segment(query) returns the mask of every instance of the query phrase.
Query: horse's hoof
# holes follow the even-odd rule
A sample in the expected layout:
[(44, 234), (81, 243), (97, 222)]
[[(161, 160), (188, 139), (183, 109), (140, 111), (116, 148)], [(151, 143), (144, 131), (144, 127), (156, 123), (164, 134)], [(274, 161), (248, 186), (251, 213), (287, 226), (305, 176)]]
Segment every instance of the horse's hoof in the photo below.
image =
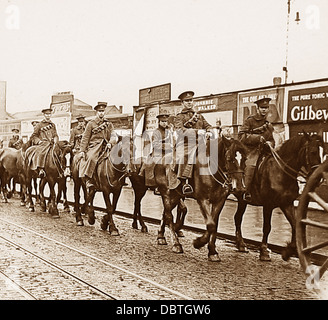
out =
[(177, 231), (177, 236), (180, 237), (184, 237), (184, 234), (182, 230), (178, 230), (180, 231)]
[(167, 245), (167, 243), (165, 237), (160, 237), (162, 238), (157, 238), (157, 244), (160, 245)]
[(108, 225), (108, 221), (106, 219), (102, 218), (101, 223), (100, 225), (101, 229), (105, 231), (107, 229)]
[(144, 233), (148, 233), (148, 228), (145, 226), (141, 228), (141, 232)]
[(77, 221), (77, 226), (84, 226), (84, 225), (83, 221)]
[(175, 253), (179, 253), (177, 254), (182, 253), (183, 253), (183, 250), (181, 244), (176, 244), (172, 247), (172, 251)]
[(203, 247), (204, 245), (200, 239), (198, 238), (197, 238), (193, 240), (193, 245), (195, 249), (199, 249)]
[(113, 236), (119, 236), (119, 234), (118, 230), (112, 230), (114, 231), (109, 231), (110, 235)]
[(261, 252), (260, 255), (260, 261), (264, 261), (269, 262), (271, 261), (271, 256), (269, 251), (264, 251), (266, 252)]
[(247, 247), (244, 243), (237, 243), (236, 245), (238, 252), (246, 253), (250, 252), (249, 251)]
[(32, 207), (30, 207), (28, 208), (29, 212), (35, 212), (35, 209)]
[(90, 225), (94, 225), (95, 223), (95, 217), (91, 216), (93, 217), (88, 217), (88, 222)]
[(137, 222), (133, 222), (132, 225), (133, 230), (134, 229), (138, 229), (138, 227)]
[(53, 219), (57, 219), (61, 217), (57, 214), (55, 214), (51, 216)]
[(20, 204), (20, 206), (25, 206), (27, 204), (25, 202), (21, 201)]
[(210, 255), (208, 256), (208, 260), (211, 262), (221, 262), (221, 260), (218, 254), (216, 253), (217, 254)]

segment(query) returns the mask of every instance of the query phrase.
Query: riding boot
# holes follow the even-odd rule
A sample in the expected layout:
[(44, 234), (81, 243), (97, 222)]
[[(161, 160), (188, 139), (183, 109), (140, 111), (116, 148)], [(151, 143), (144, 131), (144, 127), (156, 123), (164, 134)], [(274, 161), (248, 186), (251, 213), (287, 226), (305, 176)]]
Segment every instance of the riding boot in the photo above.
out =
[(251, 200), (251, 187), (254, 173), (255, 169), (255, 166), (248, 165), (250, 166), (246, 166), (245, 171), (245, 181), (246, 191), (243, 196), (243, 199), (248, 202), (252, 201)]

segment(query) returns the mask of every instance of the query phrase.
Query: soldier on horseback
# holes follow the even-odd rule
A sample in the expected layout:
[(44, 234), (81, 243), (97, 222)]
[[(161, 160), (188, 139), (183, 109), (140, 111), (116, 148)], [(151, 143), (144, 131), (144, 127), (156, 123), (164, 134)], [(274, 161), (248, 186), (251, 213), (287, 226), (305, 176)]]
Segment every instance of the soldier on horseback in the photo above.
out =
[(16, 149), (20, 149), (20, 148), (19, 140), (20, 142), (19, 134), (19, 130), (17, 128), (13, 128), (15, 129), (12, 129), (13, 135), (13, 137), (9, 140), (8, 147), (14, 148)]
[(105, 104), (99, 104), (94, 107), (97, 113), (95, 118), (89, 121), (82, 136), (80, 147), (80, 151), (79, 158), (81, 158), (79, 169), (79, 177), (86, 177), (86, 185), (88, 189), (96, 186), (96, 181), (94, 177), (95, 170), (99, 159), (104, 149), (107, 148), (111, 149), (113, 145), (117, 143), (118, 137), (114, 130), (113, 124), (109, 120), (105, 119), (105, 108), (108, 106)]
[(246, 162), (245, 173), (245, 177), (246, 191), (244, 195), (244, 200), (250, 203), (251, 197), (250, 190), (256, 166), (257, 161), (260, 155), (260, 147), (263, 142), (270, 143), (273, 148), (275, 143), (272, 133), (273, 129), (271, 124), (266, 119), (269, 109), (269, 103), (272, 98), (264, 98), (259, 100), (255, 101), (256, 107), (256, 113), (246, 118), (243, 125), (240, 129), (238, 136), (239, 140), (246, 145), (249, 149)]
[(76, 117), (76, 118), (78, 122), (76, 127), (71, 129), (70, 133), (70, 137), (69, 142), (72, 147), (72, 150), (74, 154), (79, 152), (80, 151), (80, 147), (82, 136), (85, 130), (86, 125), (85, 124), (85, 116), (81, 114)]
[(212, 126), (204, 119), (203, 115), (197, 113), (194, 109), (194, 105), (193, 100), (194, 92), (190, 91), (182, 92), (178, 97), (181, 101), (183, 108), (180, 113), (176, 117), (176, 123), (175, 123), (177, 134), (177, 158), (179, 162), (178, 169), (178, 177), (183, 184), (184, 184), (182, 190), (183, 194), (189, 194), (193, 192), (192, 186), (188, 183), (188, 179), (192, 178), (192, 172), (195, 152), (197, 147), (195, 128), (197, 130), (201, 129), (206, 130), (206, 139), (211, 135)]
[[(165, 155), (173, 152), (173, 137), (171, 129), (170, 131), (168, 120), (170, 116), (168, 113), (161, 113), (157, 115), (158, 123), (158, 128), (154, 130), (151, 139), (151, 152), (143, 163), (139, 173), (140, 176), (145, 176), (145, 184), (149, 187), (155, 188), (156, 184), (154, 174), (154, 168), (156, 163), (162, 159)], [(155, 194), (159, 194), (157, 188), (154, 191)]]
[(30, 162), (33, 158), (33, 166), (32, 170), (38, 170), (40, 179), (41, 178), (45, 177), (46, 174), (44, 170), (46, 157), (53, 144), (55, 144), (60, 140), (57, 133), (56, 126), (51, 120), (52, 110), (51, 108), (47, 108), (42, 110), (43, 116), (44, 114), (44, 119), (40, 122), (35, 125), (34, 130), (30, 138), (32, 145), (36, 146), (34, 153), (30, 158)]

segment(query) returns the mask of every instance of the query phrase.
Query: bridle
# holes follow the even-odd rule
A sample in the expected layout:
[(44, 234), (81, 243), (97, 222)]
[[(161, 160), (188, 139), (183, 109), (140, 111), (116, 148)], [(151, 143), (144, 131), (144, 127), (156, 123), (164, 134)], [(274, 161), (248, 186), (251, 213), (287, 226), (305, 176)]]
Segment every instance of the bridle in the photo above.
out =
[[(298, 179), (299, 175), (306, 179), (308, 175), (302, 171), (298, 171), (289, 166), (279, 155), (270, 144), (267, 144), (269, 147), (272, 155), (275, 160), (283, 172), (290, 177), (302, 183), (305, 181)], [(299, 151), (298, 154), (298, 158), (300, 158), (303, 156), (302, 153), (305, 153), (305, 158), (306, 168), (310, 168), (310, 172), (314, 170), (315, 168), (319, 166), (319, 164), (313, 165), (312, 166), (309, 157), (309, 143), (307, 140), (305, 144)]]

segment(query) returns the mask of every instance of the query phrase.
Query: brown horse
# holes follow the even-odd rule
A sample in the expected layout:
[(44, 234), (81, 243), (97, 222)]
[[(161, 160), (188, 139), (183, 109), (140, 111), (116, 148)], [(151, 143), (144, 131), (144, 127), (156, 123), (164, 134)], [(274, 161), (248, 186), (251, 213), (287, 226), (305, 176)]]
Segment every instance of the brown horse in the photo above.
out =
[[(194, 247), (199, 249), (208, 243), (208, 259), (211, 261), (221, 261), (215, 247), (216, 235), (219, 215), (221, 211), (229, 193), (242, 194), (245, 190), (243, 180), (246, 155), (244, 146), (237, 140), (222, 138), (212, 139), (207, 144), (207, 152), (198, 152), (193, 167), (193, 178), (188, 181), (192, 184), (194, 192), (190, 196), (196, 199), (199, 205), (206, 224), (206, 232), (201, 236), (194, 240)], [(169, 227), (173, 242), (173, 250), (176, 254), (184, 252), (176, 234), (176, 228), (173, 222), (172, 210), (182, 198), (181, 186), (175, 189), (169, 189), (166, 176), (167, 168), (171, 164), (155, 164), (155, 176), (162, 198), (164, 208), (162, 222), (158, 234), (158, 244), (166, 244), (164, 233), (166, 224)]]
[[(56, 195), (55, 186), (60, 179), (64, 177), (64, 173), (66, 164), (65, 154), (66, 144), (67, 142), (64, 141), (49, 145), (49, 150), (46, 156), (45, 161), (45, 165), (44, 170), (46, 173), (45, 179), (42, 179), (42, 185), (40, 185), (40, 200), (43, 207), (45, 202), (43, 191), (44, 185), (48, 183), (50, 192), (49, 203), (49, 212), (54, 219), (59, 217), (56, 199)], [(38, 174), (37, 170), (33, 170), (31, 167), (31, 161), (33, 161), (33, 158), (31, 158), (31, 154), (33, 154), (34, 150), (37, 146), (31, 146), (26, 150), (25, 165), (26, 182), (28, 191), (29, 209), (32, 213), (35, 211), (33, 202), (32, 197), (32, 186), (31, 182), (33, 178), (37, 178)]]
[(23, 160), (22, 159), (22, 153), (23, 151), (12, 148), (5, 148), (0, 150), (0, 169), (1, 189), (5, 202), (8, 202), (7, 198), (10, 198), (7, 187), (12, 177), (14, 181), (18, 181), (21, 185), (20, 198), (21, 196), (21, 204), (24, 205), (25, 203), (26, 185), (25, 180), (24, 169), (22, 165)]
[[(155, 189), (155, 187), (147, 187), (145, 180), (145, 176), (140, 176), (139, 173), (143, 163), (142, 159), (137, 159), (133, 163), (131, 170), (129, 173), (129, 178), (131, 182), (134, 193), (134, 207), (132, 227), (135, 229), (138, 229), (138, 220), (141, 226), (141, 232), (148, 232), (148, 229), (143, 219), (141, 212), (141, 201), (145, 195), (148, 189)], [(183, 236), (181, 229), (183, 225), (185, 217), (187, 213), (187, 208), (184, 202), (184, 196), (177, 202), (177, 213), (176, 222), (174, 225), (175, 230), (179, 236)]]
[[(89, 191), (87, 188), (86, 205), (86, 213), (88, 216), (88, 223), (92, 225), (95, 223), (95, 217), (93, 205), (94, 196), (97, 191), (101, 191), (106, 205), (107, 214), (102, 217), (101, 223), (101, 227), (104, 231), (108, 228), (110, 235), (119, 235), (118, 229), (117, 229), (113, 220), (113, 215), (116, 209), (117, 204), (124, 182), (124, 178), (126, 177), (128, 170), (128, 166), (130, 159), (130, 141), (128, 136), (128, 141), (124, 139), (113, 146), (111, 150), (105, 147), (103, 152), (98, 161), (95, 173), (95, 179), (97, 186), (96, 188), (92, 187)], [(85, 186), (85, 178), (82, 178), (82, 182)], [(112, 202), (110, 199), (110, 194), (113, 194)], [(75, 207), (79, 206), (75, 203)], [(75, 202), (78, 200), (75, 197)]]
[[(267, 242), (271, 227), (272, 209), (279, 207), (285, 215), (292, 228), (292, 232), (291, 241), (283, 251), (282, 256), (284, 260), (288, 260), (291, 255), (296, 252), (294, 201), (299, 196), (297, 178), (300, 170), (303, 166), (309, 173), (320, 163), (320, 156), (319, 147), (323, 145), (322, 139), (315, 135), (313, 137), (305, 133), (285, 141), (278, 151), (271, 149), (270, 155), (261, 159), (260, 156), (257, 168), (255, 172), (251, 191), (252, 199), (251, 205), (259, 206), (263, 206), (263, 233), (262, 242), (260, 246), (260, 260), (267, 261), (271, 260)], [(242, 237), (241, 226), (243, 215), (248, 204), (243, 200), (241, 196), (238, 196), (238, 207), (235, 216), (236, 238), (236, 245), (239, 251), (247, 253), (247, 249)], [(266, 144), (263, 147), (269, 148)]]

